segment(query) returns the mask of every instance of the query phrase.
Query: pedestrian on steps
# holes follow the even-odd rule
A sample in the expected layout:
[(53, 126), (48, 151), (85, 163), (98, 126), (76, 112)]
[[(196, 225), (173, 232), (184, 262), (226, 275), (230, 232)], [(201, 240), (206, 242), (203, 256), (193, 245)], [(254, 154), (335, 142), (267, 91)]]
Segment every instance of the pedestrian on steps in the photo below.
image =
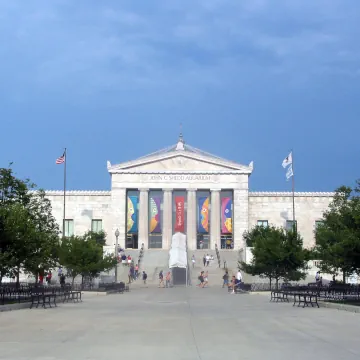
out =
[(164, 285), (164, 277), (162, 269), (159, 274), (159, 288), (162, 287), (163, 289)]
[(191, 258), (192, 264), (193, 269), (195, 266), (195, 257), (196, 256), (192, 255), (192, 260)]
[(223, 283), (222, 288), (226, 287), (224, 286), (228, 287), (229, 283), (229, 275), (227, 270), (223, 276)]
[(206, 256), (204, 253), (203, 260), (203, 264), (205, 268), (206, 265)]

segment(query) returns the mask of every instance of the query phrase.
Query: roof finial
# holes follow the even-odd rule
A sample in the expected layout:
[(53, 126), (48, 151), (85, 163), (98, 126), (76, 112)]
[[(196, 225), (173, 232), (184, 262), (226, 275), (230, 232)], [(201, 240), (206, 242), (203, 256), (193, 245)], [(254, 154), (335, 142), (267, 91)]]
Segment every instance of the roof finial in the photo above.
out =
[(184, 145), (185, 143), (183, 138), (182, 129), (182, 123), (180, 123), (180, 131), (178, 143), (176, 147), (176, 150), (185, 150)]
[(184, 143), (182, 131), (182, 124), (180, 121), (180, 131), (179, 138), (179, 142), (183, 142)]

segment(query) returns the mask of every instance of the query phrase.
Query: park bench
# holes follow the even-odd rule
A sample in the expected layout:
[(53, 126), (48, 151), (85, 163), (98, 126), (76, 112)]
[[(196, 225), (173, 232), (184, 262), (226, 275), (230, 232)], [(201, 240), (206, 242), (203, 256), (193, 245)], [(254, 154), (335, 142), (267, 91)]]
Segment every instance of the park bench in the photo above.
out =
[(272, 290), (271, 293), (271, 297), (270, 301), (283, 302), (289, 302), (288, 295), (289, 297), (289, 292), (281, 290)]
[(76, 302), (82, 301), (82, 292), (77, 290), (68, 290), (63, 293), (63, 303), (71, 301)]
[(37, 309), (40, 304), (45, 309), (47, 304), (51, 309), (52, 307), (52, 302), (56, 308), (57, 307), (56, 300), (57, 297), (56, 293), (50, 292), (33, 292), (31, 295), (31, 301), (30, 310), (36, 303), (36, 307)]
[(315, 293), (309, 292), (295, 292), (291, 294), (294, 298), (294, 302), (293, 305), (294, 307), (297, 303), (298, 304), (298, 308), (302, 303), (303, 305), (303, 309), (306, 305), (308, 308), (309, 304), (313, 307), (316, 305), (319, 309), (318, 299), (318, 295), (315, 291)]

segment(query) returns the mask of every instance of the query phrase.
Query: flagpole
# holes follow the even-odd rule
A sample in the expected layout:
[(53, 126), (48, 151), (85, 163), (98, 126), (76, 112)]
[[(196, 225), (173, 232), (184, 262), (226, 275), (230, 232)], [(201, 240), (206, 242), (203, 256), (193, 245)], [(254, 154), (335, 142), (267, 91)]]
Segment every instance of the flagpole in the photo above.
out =
[(63, 203), (63, 238), (65, 235), (65, 227), (66, 209), (66, 175), (67, 157), (67, 152), (66, 154), (67, 149), (65, 147), (64, 154), (65, 158), (64, 165), (64, 186)]
[(292, 158), (292, 165), (291, 163), (293, 175), (292, 176), (292, 191), (293, 209), (293, 225), (296, 231), (297, 231), (297, 226), (295, 218), (295, 178), (294, 173), (295, 175), (294, 166), (294, 155), (293, 150), (291, 150)]

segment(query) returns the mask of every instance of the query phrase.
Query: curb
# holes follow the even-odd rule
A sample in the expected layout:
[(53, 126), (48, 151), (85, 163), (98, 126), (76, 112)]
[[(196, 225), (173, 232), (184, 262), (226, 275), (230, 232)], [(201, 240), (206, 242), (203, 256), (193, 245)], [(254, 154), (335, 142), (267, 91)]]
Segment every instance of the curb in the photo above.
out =
[(319, 302), (319, 306), (323, 308), (326, 308), (338, 310), (351, 312), (356, 313), (360, 313), (360, 306), (357, 306), (345, 304), (332, 303), (326, 302)]
[(0, 312), (12, 311), (14, 310), (29, 309), (31, 304), (30, 302), (28, 303), (19, 303), (3, 305), (0, 306)]

